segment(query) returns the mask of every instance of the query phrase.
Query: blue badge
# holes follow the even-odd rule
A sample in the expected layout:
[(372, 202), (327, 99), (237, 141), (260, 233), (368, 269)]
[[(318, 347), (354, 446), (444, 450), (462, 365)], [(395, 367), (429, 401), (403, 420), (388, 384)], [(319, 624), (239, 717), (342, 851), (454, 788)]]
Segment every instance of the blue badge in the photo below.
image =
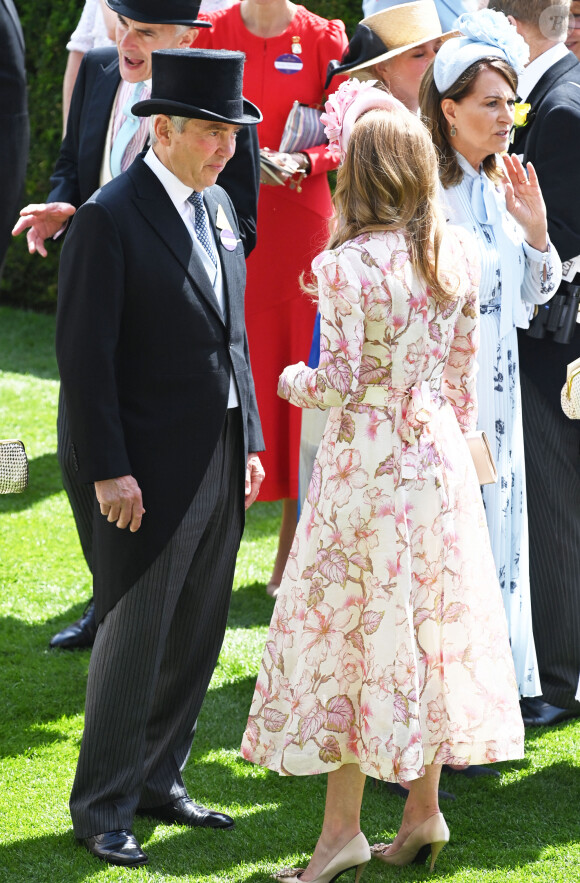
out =
[(299, 56), (293, 53), (285, 53), (276, 58), (274, 65), (277, 70), (285, 74), (294, 74), (300, 72), (303, 68), (303, 61)]

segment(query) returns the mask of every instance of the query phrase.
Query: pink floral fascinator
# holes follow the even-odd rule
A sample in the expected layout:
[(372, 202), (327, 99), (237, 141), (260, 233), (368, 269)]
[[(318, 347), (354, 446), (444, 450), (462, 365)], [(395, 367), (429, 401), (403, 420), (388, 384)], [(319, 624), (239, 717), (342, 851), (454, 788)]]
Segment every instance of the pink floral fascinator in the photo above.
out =
[(321, 116), (321, 120), (325, 128), (325, 133), (329, 141), (328, 150), (332, 157), (344, 160), (346, 153), (350, 136), (355, 123), (361, 115), (370, 110), (379, 108), (387, 110), (406, 110), (403, 104), (383, 89), (375, 88), (376, 80), (360, 81), (355, 78), (342, 83), (334, 93), (330, 95), (325, 105), (325, 112)]

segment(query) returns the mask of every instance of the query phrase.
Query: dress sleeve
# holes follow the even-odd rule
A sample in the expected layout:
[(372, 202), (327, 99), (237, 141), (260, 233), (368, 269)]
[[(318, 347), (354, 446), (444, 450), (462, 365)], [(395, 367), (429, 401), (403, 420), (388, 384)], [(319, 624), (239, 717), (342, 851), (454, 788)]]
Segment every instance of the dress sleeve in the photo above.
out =
[(468, 257), (477, 254), (470, 237), (463, 230), (455, 229), (459, 241), (454, 249), (456, 266), (460, 269), (461, 278), (466, 280), (466, 292), (462, 298), (463, 302), (457, 317), (449, 356), (443, 375), (442, 391), (452, 406), (461, 429), (465, 433), (475, 429), (477, 422), (477, 398), (476, 391), (477, 355), (479, 347), (479, 292), (480, 270), (478, 257)]
[(521, 297), (528, 304), (542, 304), (546, 302), (555, 294), (561, 281), (562, 269), (560, 258), (551, 243), (549, 241), (547, 251), (542, 253), (524, 241), (523, 248), (525, 259), (524, 277), (521, 289)]
[[(320, 78), (321, 87), (320, 104), (323, 105), (326, 97), (322, 90), (326, 79), (328, 65), (331, 60), (341, 59), (348, 45), (344, 24), (339, 20), (330, 20), (321, 34), (318, 46), (318, 70)], [(310, 175), (325, 173), (338, 167), (338, 160), (332, 158), (327, 151), (327, 145), (323, 144), (302, 151), (308, 155), (311, 166)], [(334, 77), (329, 92), (334, 92), (345, 78)]]
[(86, 0), (80, 19), (66, 46), (67, 52), (75, 51), (85, 53), (94, 47), (95, 43), (94, 36), (95, 23), (98, 10), (98, 4), (99, 0)]
[(318, 284), (320, 319), (320, 361), (317, 368), (310, 368), (303, 362), (287, 367), (280, 376), (278, 392), (281, 397), (300, 407), (321, 409), (339, 406), (348, 401), (353, 390), (357, 388), (364, 338), (364, 316), (362, 306), (362, 286), (353, 265), (344, 252), (338, 255), (332, 250), (318, 256), (312, 265)]

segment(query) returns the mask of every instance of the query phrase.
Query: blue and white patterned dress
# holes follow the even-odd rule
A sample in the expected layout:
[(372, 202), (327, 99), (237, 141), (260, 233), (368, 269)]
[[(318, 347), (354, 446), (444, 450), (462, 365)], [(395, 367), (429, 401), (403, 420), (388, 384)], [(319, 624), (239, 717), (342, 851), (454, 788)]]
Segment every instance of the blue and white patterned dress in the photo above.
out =
[(561, 277), (561, 263), (554, 249), (541, 253), (524, 242), (523, 232), (506, 210), (503, 192), (493, 186), (486, 176), (477, 172), (461, 155), (456, 155), (465, 175), (459, 184), (441, 192), (448, 220), (474, 233), (479, 246), (482, 273), (480, 286), (481, 332), (477, 386), (479, 409), (478, 427), (486, 432), (494, 453), (499, 476), (497, 483), (482, 488), (491, 543), (505, 608), (520, 696), (534, 696), (541, 693), (532, 628), (529, 577), (527, 510), (518, 351), (516, 327), (528, 327), (527, 305), (546, 303), (556, 291)]

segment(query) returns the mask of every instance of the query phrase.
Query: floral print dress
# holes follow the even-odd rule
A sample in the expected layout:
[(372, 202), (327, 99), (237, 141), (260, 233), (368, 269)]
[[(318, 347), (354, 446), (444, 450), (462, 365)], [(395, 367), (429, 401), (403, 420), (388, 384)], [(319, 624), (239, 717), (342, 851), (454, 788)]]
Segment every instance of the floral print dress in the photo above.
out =
[(476, 474), (462, 433), (476, 427), (475, 362), (478, 343), (477, 272), (465, 254), (475, 249), (467, 233), (449, 227), (441, 247), (440, 270), (459, 295), (446, 306), (437, 305), (411, 267), (404, 232), (367, 233), (317, 257), (312, 266), (318, 280), (321, 321), (321, 359), (317, 369), (300, 363), (286, 368), (280, 379), (280, 393), (296, 406), (330, 409), (305, 503), (274, 610), (241, 750), (245, 758), (289, 776), (328, 772), (350, 762), (376, 778), (406, 781), (419, 777), (428, 763), (481, 763), (523, 756), (523, 730), (504, 614)]

